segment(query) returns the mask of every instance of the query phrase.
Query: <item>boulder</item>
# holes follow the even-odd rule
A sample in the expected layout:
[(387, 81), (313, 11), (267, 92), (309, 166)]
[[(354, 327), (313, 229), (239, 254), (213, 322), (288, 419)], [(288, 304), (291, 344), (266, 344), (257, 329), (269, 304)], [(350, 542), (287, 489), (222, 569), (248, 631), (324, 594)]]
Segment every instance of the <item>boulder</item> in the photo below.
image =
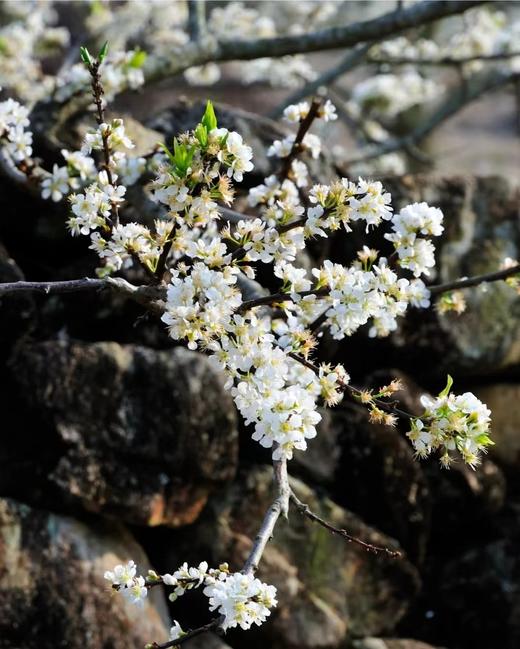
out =
[(398, 540), (414, 561), (421, 561), (425, 554), (427, 541), (430, 529), (431, 499), (428, 484), (419, 461), (415, 459), (411, 445), (398, 429), (369, 422), (366, 409), (356, 404), (344, 403), (331, 411), (341, 455), (334, 477), (332, 491), (335, 501), (359, 515), (369, 524)]
[(500, 383), (474, 389), (477, 395), (491, 410), (491, 422), (492, 438), (495, 444), (489, 450), (491, 456), (501, 464), (512, 469), (517, 469), (520, 465), (520, 385), (511, 383)]
[(41, 510), (35, 510), (11, 500), (1, 499), (0, 504), (0, 648), (5, 649), (89, 649), (141, 647), (152, 641), (162, 642), (167, 639), (170, 626), (164, 593), (158, 588), (152, 590), (142, 609), (138, 609), (122, 596), (112, 591), (103, 578), (104, 572), (129, 559), (136, 561), (139, 571), (145, 573), (150, 567), (142, 549), (124, 528), (97, 520), (88, 524)]
[(47, 436), (48, 444), (55, 447), (54, 463), (50, 461), (43, 491), (49, 496), (86, 509), (142, 525), (185, 525), (195, 520), (213, 489), (233, 477), (237, 460), (236, 418), (231, 398), (224, 390), (221, 378), (202, 355), (181, 348), (165, 351), (107, 343), (88, 344), (66, 341), (47, 341), (22, 348), (11, 363), (12, 377), (22, 405), (16, 428), (18, 437), (22, 442), (21, 457), (11, 459), (3, 479), (12, 494), (24, 490), (18, 469), (27, 464), (32, 436)]
[(434, 647), (431, 645), (414, 639), (386, 638), (367, 637), (353, 642), (353, 649), (442, 649), (439, 647)]

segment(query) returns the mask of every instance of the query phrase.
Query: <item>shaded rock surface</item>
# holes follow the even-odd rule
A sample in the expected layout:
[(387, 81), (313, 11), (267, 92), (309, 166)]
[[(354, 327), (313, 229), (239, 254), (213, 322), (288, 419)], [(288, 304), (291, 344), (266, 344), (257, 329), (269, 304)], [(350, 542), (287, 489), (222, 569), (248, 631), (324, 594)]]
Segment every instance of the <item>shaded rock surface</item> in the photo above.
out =
[[(33, 297), (29, 294), (19, 294), (0, 297), (0, 352), (2, 356), (11, 349), (15, 342), (31, 331), (34, 326), (35, 310)], [(0, 282), (3, 283), (20, 281), (24, 279), (24, 275), (3, 245), (0, 243)]]
[(504, 465), (513, 469), (518, 469), (520, 465), (520, 385), (500, 383), (482, 387), (476, 389), (477, 396), (489, 407), (492, 413), (492, 427), (494, 444), (489, 451), (491, 456)]
[(168, 638), (169, 620), (164, 596), (160, 589), (153, 589), (140, 613), (136, 615), (136, 608), (122, 597), (111, 592), (103, 578), (104, 571), (132, 557), (145, 572), (149, 566), (146, 556), (128, 532), (121, 528), (97, 521), (89, 525), (44, 511), (31, 509), (14, 501), (2, 499), (0, 503), (0, 648), (5, 649), (125, 649), (142, 646), (149, 641), (164, 641)]
[[(160, 352), (144, 348), (107, 343), (85, 344), (70, 342), (50, 341), (23, 347), (12, 362), (12, 371), (28, 418), (20, 417), (19, 427), (25, 455), (33, 426), (38, 427), (38, 435), (48, 435), (58, 448), (55, 465), (50, 468), (47, 482), (68, 502), (83, 506), (87, 510), (114, 516), (133, 523), (153, 525), (178, 525), (190, 523), (197, 517), (211, 490), (234, 476), (237, 455), (236, 419), (231, 399), (224, 391), (220, 377), (210, 367), (206, 358), (181, 348)], [(4, 471), (12, 476), (7, 490), (21, 490), (17, 463), (27, 459), (14, 457)]]
[(431, 645), (412, 639), (388, 638), (367, 637), (361, 640), (354, 641), (353, 645), (353, 649), (442, 649), (439, 647), (434, 647)]

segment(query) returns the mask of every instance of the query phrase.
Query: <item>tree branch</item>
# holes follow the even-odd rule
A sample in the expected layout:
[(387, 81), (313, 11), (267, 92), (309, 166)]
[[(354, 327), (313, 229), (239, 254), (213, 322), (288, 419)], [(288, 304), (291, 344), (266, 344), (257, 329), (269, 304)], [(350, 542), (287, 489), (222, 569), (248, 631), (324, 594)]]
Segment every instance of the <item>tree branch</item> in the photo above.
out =
[(253, 40), (238, 40), (218, 41), (212, 38), (205, 39), (203, 44), (193, 43), (182, 50), (182, 56), (150, 57), (145, 66), (145, 75), (146, 83), (154, 82), (178, 73), (190, 67), (203, 64), (211, 61), (220, 62), (234, 60), (250, 60), (266, 57), (281, 57), (287, 55), (350, 47), (391, 36), (409, 28), (430, 23), (440, 18), (465, 12), (472, 7), (483, 4), (483, 0), (430, 0), (415, 4), (408, 8), (390, 12), (376, 18), (339, 27), (334, 27), (310, 33)]
[(242, 572), (246, 574), (255, 572), (268, 542), (271, 539), (275, 525), (280, 515), (287, 515), (290, 490), (288, 483), (287, 468), (286, 459), (273, 462), (275, 483), (277, 490), (277, 496), (267, 511), (265, 515), (259, 531), (254, 541), (253, 546), (243, 566)]
[(171, 647), (176, 647), (181, 645), (195, 637), (204, 633), (217, 629), (223, 619), (219, 617), (204, 625), (186, 633), (178, 639), (169, 641), (161, 644), (155, 643), (145, 646), (155, 649), (167, 649)]
[(0, 283), (0, 296), (26, 292), (39, 292), (47, 295), (54, 294), (62, 294), (85, 291), (110, 289), (124, 295), (143, 306), (152, 313), (160, 316), (164, 311), (161, 302), (166, 298), (166, 290), (159, 287), (147, 286), (136, 286), (119, 277), (110, 277), (103, 279), (96, 279), (88, 278), (50, 282), (35, 282), (21, 281), (9, 283)]
[(346, 539), (349, 543), (353, 543), (360, 546), (367, 551), (377, 555), (383, 553), (390, 557), (394, 558), (402, 556), (401, 552), (389, 549), (385, 547), (373, 545), (362, 540), (348, 533), (345, 529), (341, 529), (334, 526), (326, 521), (311, 510), (308, 505), (299, 500), (292, 489), (290, 493), (290, 498), (300, 513), (329, 531), (333, 534), (339, 535)]
[(321, 86), (327, 86), (338, 78), (353, 69), (363, 61), (369, 49), (372, 47), (373, 43), (369, 43), (365, 45), (360, 46), (349, 52), (334, 66), (324, 72), (314, 80), (309, 82), (302, 88), (297, 90), (288, 97), (280, 104), (270, 112), (268, 116), (273, 119), (280, 117), (283, 113), (284, 108), (288, 105), (295, 104), (309, 96), (313, 95)]
[(443, 122), (447, 120), (461, 110), (467, 105), (490, 91), (514, 81), (519, 77), (519, 73), (494, 71), (483, 75), (477, 75), (467, 80), (466, 86), (457, 92), (449, 92), (447, 100), (439, 106), (437, 110), (415, 129), (410, 133), (400, 138), (391, 138), (380, 144), (366, 147), (365, 150), (348, 159), (345, 164), (353, 164), (373, 159), (382, 155), (403, 149), (415, 144), (424, 138)]
[(453, 281), (442, 284), (434, 285), (427, 287), (432, 294), (439, 294), (447, 291), (472, 287), (485, 283), (493, 282), (503, 280), (520, 273), (520, 264), (517, 264), (508, 268), (498, 271)]
[(191, 40), (196, 42), (202, 40), (206, 33), (206, 7), (205, 0), (188, 0), (188, 29)]
[(457, 58), (447, 56), (437, 59), (421, 59), (410, 57), (392, 57), (386, 58), (375, 56), (367, 57), (367, 63), (373, 64), (396, 65), (437, 66), (460, 66), (469, 63), (478, 61), (485, 62), (491, 62), (510, 59), (515, 57), (520, 56), (520, 51), (515, 52), (505, 52), (486, 55), (474, 55), (465, 57)]

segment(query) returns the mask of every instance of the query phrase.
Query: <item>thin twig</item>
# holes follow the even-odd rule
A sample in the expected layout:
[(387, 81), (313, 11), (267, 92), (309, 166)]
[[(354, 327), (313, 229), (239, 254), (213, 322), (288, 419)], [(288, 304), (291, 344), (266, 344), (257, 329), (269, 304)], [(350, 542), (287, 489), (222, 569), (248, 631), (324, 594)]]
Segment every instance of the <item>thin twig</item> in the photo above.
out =
[(466, 106), (490, 91), (514, 81), (520, 77), (518, 72), (503, 72), (493, 71), (493, 73), (475, 75), (469, 79), (465, 88), (449, 92), (445, 101), (417, 127), (411, 133), (399, 138), (390, 138), (377, 145), (370, 145), (357, 154), (346, 160), (345, 164), (349, 165), (373, 159), (382, 155), (405, 149), (410, 146), (422, 140), (441, 124), (460, 111)]
[(402, 557), (401, 552), (384, 547), (371, 544), (360, 539), (350, 534), (344, 529), (337, 528), (313, 512), (308, 505), (299, 500), (295, 493), (291, 489), (290, 498), (300, 513), (329, 531), (333, 534), (340, 535), (350, 543), (353, 543), (361, 547), (365, 550), (376, 555), (381, 554), (385, 554), (392, 558)]
[(327, 86), (338, 78), (350, 71), (363, 62), (368, 51), (373, 45), (373, 43), (368, 43), (348, 52), (337, 64), (330, 68), (298, 90), (293, 93), (269, 113), (269, 117), (273, 119), (278, 118), (283, 112), (287, 105), (294, 104), (314, 94), (321, 86)]
[(432, 66), (459, 66), (478, 61), (481, 62), (491, 62), (510, 59), (515, 57), (520, 56), (520, 51), (515, 52), (505, 52), (486, 55), (474, 55), (465, 57), (457, 58), (447, 56), (437, 59), (419, 59), (411, 57), (390, 57), (386, 58), (377, 56), (367, 57), (367, 63), (375, 64), (394, 65), (403, 65)]
[(159, 644), (160, 643), (153, 643), (149, 646), (155, 649), (166, 649), (179, 646), (197, 636), (217, 629), (222, 621), (223, 618), (219, 617), (204, 625), (186, 633), (178, 639)]
[[(367, 405), (375, 405), (379, 408), (384, 411), (402, 418), (410, 420), (416, 418), (411, 414), (398, 408), (391, 404), (374, 397), (371, 397), (370, 401)], [(314, 372), (318, 377), (320, 373), (320, 368), (312, 362), (294, 352), (289, 352), (288, 356)], [(364, 392), (363, 390), (349, 383), (342, 382), (339, 387), (345, 392), (348, 392), (354, 398), (356, 402), (359, 402), (361, 396)]]
[(427, 287), (432, 294), (437, 294), (452, 290), (467, 288), (476, 286), (481, 284), (503, 280), (520, 273), (520, 264), (517, 264), (508, 268), (494, 272), (461, 279), (442, 284), (434, 285)]
[(282, 164), (280, 170), (277, 175), (280, 182), (282, 183), (289, 175), (292, 163), (296, 158), (302, 149), (302, 145), (304, 138), (318, 114), (318, 112), (322, 104), (321, 99), (314, 98), (307, 114), (300, 124), (294, 141), (291, 149), (288, 155), (282, 159)]

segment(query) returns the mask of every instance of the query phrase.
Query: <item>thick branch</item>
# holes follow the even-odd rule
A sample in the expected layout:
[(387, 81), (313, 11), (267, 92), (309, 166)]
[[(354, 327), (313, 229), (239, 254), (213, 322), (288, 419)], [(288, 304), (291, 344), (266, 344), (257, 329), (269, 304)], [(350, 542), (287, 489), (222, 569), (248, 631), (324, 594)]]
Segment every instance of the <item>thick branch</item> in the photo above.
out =
[(391, 550), (385, 547), (373, 545), (362, 540), (348, 533), (345, 529), (341, 529), (334, 526), (326, 521), (311, 510), (308, 505), (299, 500), (295, 494), (291, 489), (290, 498), (300, 513), (329, 531), (333, 534), (339, 535), (346, 539), (349, 543), (353, 543), (374, 554), (379, 554), (383, 553), (392, 558), (401, 557), (400, 551)]
[(183, 49), (182, 56), (150, 57), (145, 67), (145, 77), (147, 82), (157, 81), (183, 71), (189, 67), (213, 61), (250, 60), (266, 57), (278, 57), (293, 54), (350, 47), (391, 36), (409, 28), (429, 23), (440, 18), (465, 12), (472, 7), (482, 4), (482, 0), (432, 0), (414, 4), (406, 9), (390, 12), (374, 19), (363, 21), (340, 27), (334, 27), (310, 33), (253, 40), (231, 40), (219, 42), (214, 39), (206, 38), (203, 45), (194, 44)]
[(267, 511), (264, 518), (249, 555), (243, 567), (242, 572), (246, 574), (255, 572), (268, 542), (271, 539), (275, 525), (280, 515), (287, 515), (290, 491), (288, 483), (287, 468), (286, 459), (273, 462), (274, 471), (274, 475), (277, 491), (277, 497)]
[(60, 294), (96, 290), (102, 290), (108, 288), (124, 295), (143, 306), (152, 313), (160, 316), (163, 312), (161, 301), (165, 299), (165, 290), (158, 287), (146, 286), (136, 286), (119, 277), (102, 279), (85, 278), (81, 279), (50, 282), (33, 282), (21, 281), (10, 283), (0, 283), (0, 296), (25, 292), (38, 292), (46, 294)]

